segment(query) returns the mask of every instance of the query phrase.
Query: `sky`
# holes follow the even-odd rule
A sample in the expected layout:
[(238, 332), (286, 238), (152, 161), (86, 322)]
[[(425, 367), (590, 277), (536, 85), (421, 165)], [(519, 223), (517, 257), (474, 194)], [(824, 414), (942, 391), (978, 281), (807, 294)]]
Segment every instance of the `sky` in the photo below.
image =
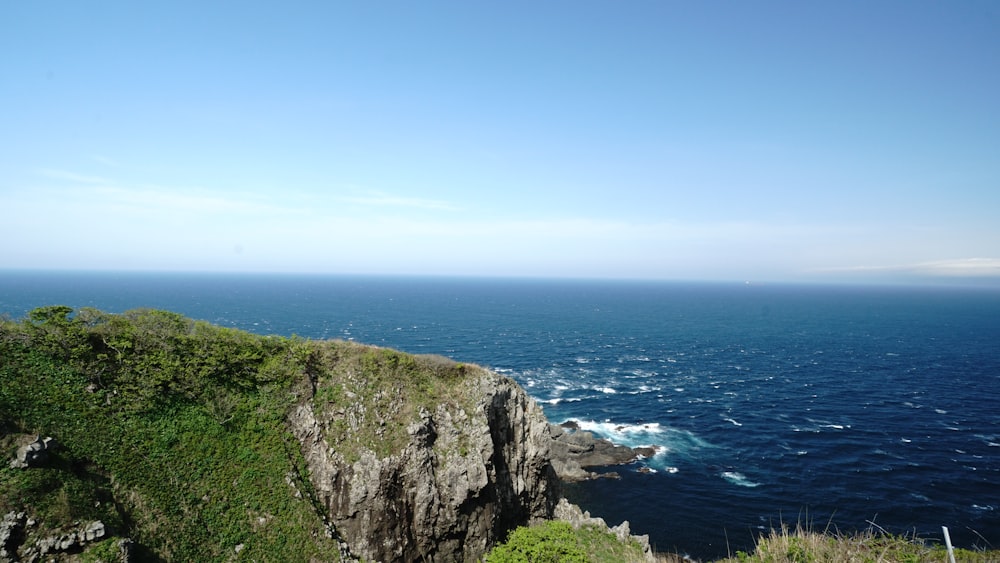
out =
[(52, 2), (0, 2), (0, 269), (134, 270), (847, 282), (965, 282), (1000, 285), (1000, 3), (988, 1), (762, 1), (330, 2)]

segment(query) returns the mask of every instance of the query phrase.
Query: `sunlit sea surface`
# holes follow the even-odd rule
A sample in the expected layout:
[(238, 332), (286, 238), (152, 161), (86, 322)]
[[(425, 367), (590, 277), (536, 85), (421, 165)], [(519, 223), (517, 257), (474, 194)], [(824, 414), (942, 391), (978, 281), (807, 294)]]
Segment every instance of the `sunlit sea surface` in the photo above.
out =
[(622, 478), (574, 485), (566, 491), (573, 501), (614, 524), (628, 518), (634, 533), (648, 534), (655, 546), (709, 559), (750, 547), (754, 535), (783, 523), (807, 522), (819, 529), (857, 530), (872, 527), (940, 539), (943, 524), (958, 545), (1000, 547), (1000, 291), (984, 289), (815, 287), (786, 285), (185, 274), (109, 274), (0, 272), (0, 311), (17, 319), (36, 306), (59, 304), (117, 312), (140, 307), (168, 309), (211, 322), (260, 333), (357, 340), (417, 353), (434, 353), (484, 365), (518, 380), (541, 405), (552, 422), (571, 420), (620, 444), (655, 446), (656, 455), (633, 465), (613, 468)]

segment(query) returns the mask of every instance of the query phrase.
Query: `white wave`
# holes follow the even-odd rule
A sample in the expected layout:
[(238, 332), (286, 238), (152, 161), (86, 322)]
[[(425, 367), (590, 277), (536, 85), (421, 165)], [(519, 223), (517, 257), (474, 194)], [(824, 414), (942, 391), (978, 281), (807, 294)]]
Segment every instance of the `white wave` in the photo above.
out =
[(601, 422), (569, 418), (582, 430), (591, 432), (596, 436), (607, 439), (616, 444), (634, 448), (641, 447), (652, 447), (655, 453), (645, 462), (651, 467), (666, 470), (668, 462), (678, 456), (682, 458), (693, 458), (699, 451), (716, 447), (689, 431), (667, 427), (655, 422), (651, 423), (622, 424), (607, 420)]
[(724, 418), (723, 420), (731, 423), (735, 426), (740, 428), (743, 424), (731, 418)]
[(943, 409), (937, 408), (935, 409), (934, 409), (937, 414), (947, 414), (948, 411), (947, 411)]
[(747, 478), (744, 474), (737, 472), (727, 471), (720, 474), (722, 477), (729, 482), (735, 485), (752, 488), (760, 486), (760, 484), (749, 480)]
[(974, 509), (984, 511), (991, 511), (995, 510), (995, 507), (991, 505), (983, 505), (973, 504), (972, 507)]
[(595, 387), (595, 391), (596, 390), (600, 391), (606, 394), (615, 394), (618, 392), (614, 388), (605, 386), (606, 387)]
[(675, 474), (679, 472), (679, 468), (672, 466), (670, 466), (665, 468), (666, 472), (670, 474)]
[(626, 439), (631, 436), (644, 435), (658, 435), (663, 433), (664, 429), (659, 423), (627, 424), (621, 424), (608, 421), (601, 422), (570, 419), (578, 424), (581, 429), (592, 432), (607, 437), (613, 441), (617, 438), (621, 438)]

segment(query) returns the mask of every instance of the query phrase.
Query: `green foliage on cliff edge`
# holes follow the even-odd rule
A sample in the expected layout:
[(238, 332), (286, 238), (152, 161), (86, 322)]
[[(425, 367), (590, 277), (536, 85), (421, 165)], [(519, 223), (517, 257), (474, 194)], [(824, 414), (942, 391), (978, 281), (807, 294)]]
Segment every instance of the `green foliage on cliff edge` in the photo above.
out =
[[(386, 456), (404, 445), (397, 427), (438, 399), (452, 395), (448, 388), (463, 377), (465, 368), (447, 360), (422, 358), (355, 344), (263, 336), (215, 326), (166, 311), (136, 310), (117, 315), (53, 305), (34, 310), (22, 321), (0, 320), (0, 514), (22, 510), (39, 523), (28, 532), (39, 537), (70, 529), (81, 522), (100, 519), (118, 535), (136, 541), (142, 557), (175, 560), (338, 560), (338, 547), (328, 534), (297, 443), (285, 424), (287, 411), (311, 395), (310, 383), (321, 382), (325, 404), (367, 405), (373, 408), (351, 413), (383, 420), (354, 420), (355, 429), (366, 429), (365, 442), (346, 433), (336, 437), (345, 450), (367, 449)], [(25, 470), (7, 466), (17, 448), (37, 435), (54, 436), (61, 446), (44, 466)]]
[(485, 563), (638, 563), (647, 561), (642, 548), (637, 542), (622, 542), (613, 534), (592, 526), (584, 526), (575, 529), (569, 523), (560, 521), (549, 521), (534, 526), (517, 528), (504, 543), (494, 548), (485, 558)]

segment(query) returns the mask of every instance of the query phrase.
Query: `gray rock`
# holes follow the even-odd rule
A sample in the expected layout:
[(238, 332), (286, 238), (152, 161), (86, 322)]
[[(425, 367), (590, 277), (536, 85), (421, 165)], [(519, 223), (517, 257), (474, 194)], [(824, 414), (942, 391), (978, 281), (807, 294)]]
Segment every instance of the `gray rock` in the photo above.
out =
[(636, 461), (640, 456), (649, 457), (656, 452), (651, 448), (638, 448), (634, 449), (614, 444), (606, 439), (596, 438), (592, 433), (580, 430), (575, 422), (570, 421), (561, 425), (549, 424), (549, 431), (551, 439), (550, 452), (553, 467), (560, 478), (565, 481), (575, 481), (599, 478), (615, 478), (619, 476), (614, 473), (597, 473), (586, 470), (590, 468), (627, 464)]
[(461, 561), (481, 559), (489, 547), (515, 527), (551, 517), (558, 498), (559, 480), (548, 458), (552, 441), (549, 426), (540, 408), (514, 381), (484, 370), (469, 375), (463, 391), (480, 400), (472, 412), (442, 402), (432, 411), (421, 411), (419, 419), (407, 428), (411, 441), (400, 453), (379, 459), (373, 452), (363, 452), (358, 460), (350, 464), (326, 442), (327, 421), (320, 420), (308, 402), (299, 406), (288, 416), (291, 429), (300, 442), (314, 490), (340, 536), (351, 546), (351, 555), (374, 561)]
[(24, 530), (26, 523), (26, 514), (23, 512), (12, 511), (4, 515), (0, 523), (0, 561), (15, 561), (18, 548), (23, 539)]
[(631, 535), (629, 521), (624, 521), (616, 527), (609, 527), (604, 519), (597, 517), (592, 517), (589, 512), (583, 511), (579, 507), (561, 498), (554, 511), (553, 517), (570, 523), (575, 528), (582, 526), (593, 526), (614, 534), (621, 541), (636, 541), (642, 548), (646, 559), (649, 563), (654, 563), (658, 560), (649, 543), (648, 535)]
[(10, 468), (28, 468), (43, 466), (49, 458), (49, 453), (55, 449), (58, 445), (54, 438), (48, 437), (43, 439), (36, 436), (35, 440), (18, 448), (15, 458), (10, 463)]
[(88, 544), (99, 541), (107, 537), (107, 530), (105, 524), (100, 521), (94, 521), (75, 529), (62, 533), (42, 538), (29, 545), (21, 546), (21, 557), (26, 560), (30, 560), (56, 553), (75, 551), (82, 549)]

